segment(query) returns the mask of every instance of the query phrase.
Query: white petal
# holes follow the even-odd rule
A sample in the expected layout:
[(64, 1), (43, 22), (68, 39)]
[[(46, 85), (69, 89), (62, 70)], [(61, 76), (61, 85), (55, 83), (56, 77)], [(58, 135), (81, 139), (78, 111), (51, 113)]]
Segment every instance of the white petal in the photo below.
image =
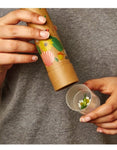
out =
[(88, 95), (87, 97), (86, 95), (86, 99), (89, 99)]

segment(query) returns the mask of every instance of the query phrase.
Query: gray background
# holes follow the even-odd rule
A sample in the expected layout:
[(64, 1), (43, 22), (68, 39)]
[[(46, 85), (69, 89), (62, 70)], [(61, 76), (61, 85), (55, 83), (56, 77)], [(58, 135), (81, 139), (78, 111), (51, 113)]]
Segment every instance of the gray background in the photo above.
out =
[[(96, 126), (92, 124), (79, 122), (80, 114), (69, 109), (65, 102), (65, 95), (70, 86), (57, 92), (54, 91), (52, 86), (48, 78), (47, 73), (42, 61), (39, 56), (39, 60), (35, 63), (29, 64), (21, 64), (15, 65), (8, 71), (3, 90), (2, 94), (2, 98), (0, 108), (0, 143), (3, 144), (48, 144), (90, 144), (117, 143), (117, 135), (112, 136), (108, 135), (101, 134), (96, 132)], [(111, 76), (117, 76), (117, 17), (117, 9), (47, 9), (53, 22), (57, 26), (59, 35), (61, 39), (71, 61), (76, 71), (81, 83), (82, 83), (90, 79)], [(0, 9), (0, 16), (2, 16), (14, 9)], [(108, 96), (100, 94), (98, 91), (97, 93), (101, 99), (101, 103), (104, 103)]]

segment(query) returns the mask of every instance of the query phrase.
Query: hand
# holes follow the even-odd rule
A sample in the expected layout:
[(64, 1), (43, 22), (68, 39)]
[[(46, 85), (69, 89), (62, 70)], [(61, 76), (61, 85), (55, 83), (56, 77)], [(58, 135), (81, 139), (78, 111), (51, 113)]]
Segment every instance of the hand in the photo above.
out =
[(82, 122), (86, 122), (93, 123), (98, 126), (97, 131), (97, 132), (101, 132), (107, 134), (117, 134), (117, 77), (105, 77), (107, 78), (96, 79), (90, 80), (85, 83), (91, 90), (97, 90), (101, 92), (102, 93), (110, 95), (110, 96), (105, 103), (93, 111), (81, 117), (80, 120)]
[[(36, 13), (25, 10), (15, 10), (0, 18), (0, 72), (4, 71), (10, 68), (13, 64), (22, 63), (29, 63), (37, 61), (38, 58), (34, 53), (38, 53), (34, 44), (28, 42), (29, 40), (34, 39), (39, 39), (37, 40), (43, 39), (47, 39), (49, 36), (49, 32), (34, 28), (25, 26), (17, 25), (16, 24), (21, 21), (30, 22), (35, 24), (39, 24), (43, 25), (46, 21), (46, 18), (37, 14)], [(31, 55), (28, 54), (27, 53), (31, 53), (33, 54)], [(21, 53), (25, 53), (27, 54), (23, 54), (19, 54)], [(27, 38), (27, 42), (26, 40)]]

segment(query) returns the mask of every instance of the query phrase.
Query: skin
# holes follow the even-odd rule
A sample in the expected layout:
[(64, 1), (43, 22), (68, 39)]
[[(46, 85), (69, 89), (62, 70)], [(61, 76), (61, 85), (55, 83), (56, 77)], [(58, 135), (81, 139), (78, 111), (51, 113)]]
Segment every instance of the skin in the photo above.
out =
[(117, 134), (117, 77), (106, 77), (104, 78), (89, 80), (88, 81), (83, 84), (85, 84), (92, 90), (97, 90), (104, 94), (106, 94), (110, 95), (110, 96), (105, 103), (93, 111), (85, 115), (80, 118), (80, 122), (86, 122), (95, 124), (97, 127), (97, 132), (108, 134), (114, 135), (112, 134)]
[[(35, 45), (28, 42), (32, 39), (38, 39), (36, 40), (47, 39), (49, 36), (49, 32), (34, 28), (26, 26), (17, 25), (15, 25), (21, 21), (35, 23), (33, 24), (38, 24), (42, 25), (46, 23), (46, 18), (37, 14), (36, 13), (25, 10), (15, 10), (0, 18), (0, 86), (1, 86), (3, 82), (7, 72), (13, 65), (13, 64), (24, 63), (30, 63), (34, 62), (38, 60), (38, 57), (36, 56), (37, 50)], [(21, 53), (27, 53), (25, 54), (19, 54)], [(30, 52), (33, 55), (29, 55)], [(43, 36), (42, 34), (43, 32)]]
[[(45, 16), (42, 20), (39, 20), (39, 15), (35, 13), (29, 11), (23, 10), (15, 10), (0, 18), (0, 85), (1, 87), (4, 80), (7, 72), (13, 65), (13, 64), (24, 63), (30, 63), (34, 62), (38, 60), (38, 58), (36, 55), (37, 51), (35, 45), (28, 42), (32, 39), (39, 39), (37, 40), (43, 39), (47, 39), (49, 36), (49, 32), (45, 31), (45, 36), (42, 36), (41, 31), (41, 30), (25, 26), (17, 25), (16, 24), (21, 21), (27, 22), (31, 22), (37, 24), (41, 24), (41, 25), (45, 24), (46, 20)], [(86, 115), (81, 117), (80, 120), (82, 122), (86, 122), (93, 123), (98, 126), (97, 131), (100, 132), (107, 134), (117, 134), (117, 98), (116, 100), (117, 94), (117, 77), (109, 77), (105, 78), (97, 79), (90, 80), (85, 83), (91, 90), (98, 90), (103, 93), (105, 94), (109, 94), (111, 96), (107, 99), (106, 103), (99, 107), (97, 109), (90, 113)], [(32, 55), (27, 54), (32, 52)], [(25, 54), (19, 54), (21, 53), (27, 53)]]

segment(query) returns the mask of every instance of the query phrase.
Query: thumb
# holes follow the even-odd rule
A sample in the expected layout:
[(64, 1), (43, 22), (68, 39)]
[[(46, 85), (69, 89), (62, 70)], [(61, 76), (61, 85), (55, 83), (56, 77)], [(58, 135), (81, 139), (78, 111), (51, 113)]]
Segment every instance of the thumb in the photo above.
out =
[(103, 78), (99, 79), (94, 79), (86, 81), (84, 84), (90, 88), (92, 90), (97, 90), (103, 93), (105, 93), (105, 89), (104, 91), (105, 87), (105, 80), (104, 82)]

